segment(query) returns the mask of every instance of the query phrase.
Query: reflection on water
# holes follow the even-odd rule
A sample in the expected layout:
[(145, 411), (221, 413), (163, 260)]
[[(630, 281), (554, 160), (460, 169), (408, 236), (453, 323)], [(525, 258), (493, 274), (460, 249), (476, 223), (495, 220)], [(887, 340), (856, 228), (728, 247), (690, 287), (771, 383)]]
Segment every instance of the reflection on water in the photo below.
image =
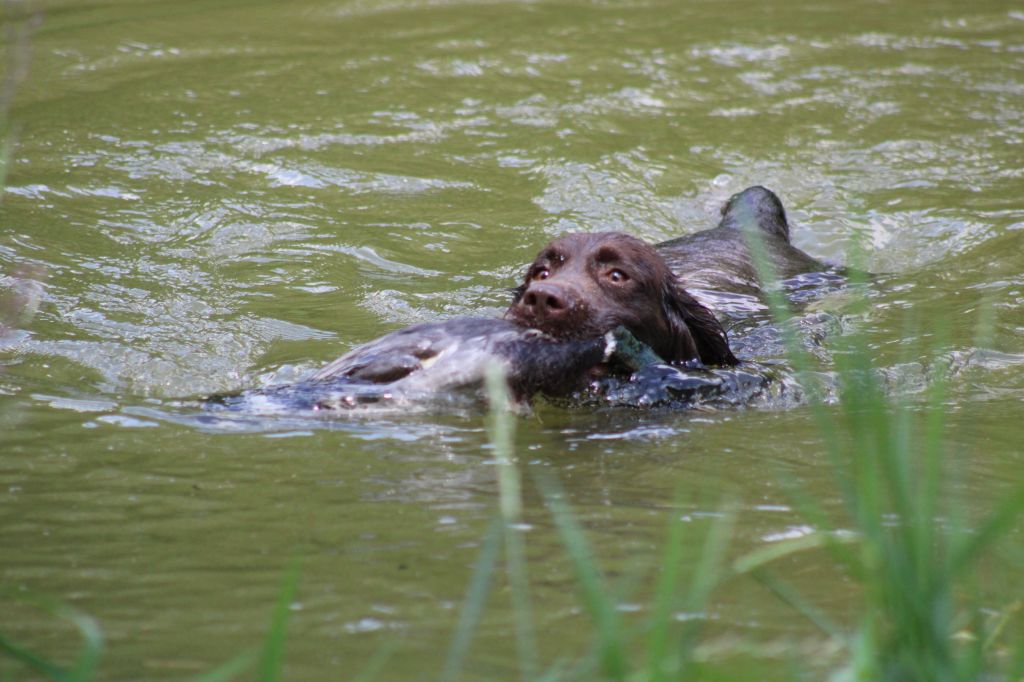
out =
[[(270, 422), (202, 414), (195, 396), (294, 381), (360, 343), (414, 322), (496, 314), (539, 246), (566, 230), (624, 230), (654, 242), (712, 227), (727, 196), (753, 183), (776, 189), (787, 206), (797, 247), (873, 274), (862, 309), (849, 291), (824, 280), (786, 283), (816, 376), (831, 396), (838, 339), (861, 330), (892, 392), (914, 398), (940, 371), (947, 377), (951, 439), (965, 499), (980, 509), (1020, 478), (1018, 415), (1024, 387), (1021, 171), (1023, 14), (997, 2), (819, 3), (815, 8), (748, 3), (353, 2), (80, 4), (48, 1), (31, 42), (32, 66), (10, 109), (17, 139), (0, 205), (0, 515), (5, 541), (0, 584), (63, 597), (97, 617), (111, 640), (107, 677), (173, 677), (208, 668), (260, 640), (282, 567), (296, 551), (307, 557), (289, 654), (297, 678), (335, 677), (397, 637), (402, 655), (387, 676), (411, 679), (439, 666), (495, 496), (486, 432), (479, 412)], [(738, 554), (805, 530), (778, 480), (793, 480), (828, 506), (839, 503), (810, 413), (783, 400), (784, 409), (637, 410), (540, 404), (518, 423), (517, 453), (524, 467), (547, 467), (560, 478), (611, 578), (626, 586), (657, 559), (665, 514), (684, 489), (688, 522), (704, 528), (726, 494), (742, 505), (733, 544)], [(773, 661), (817, 638), (817, 633), (755, 584), (735, 579), (704, 615), (716, 643), (740, 640)], [(579, 651), (584, 644), (568, 566), (550, 519), (527, 490), (527, 536), (546, 657)], [(779, 332), (758, 300), (697, 291), (725, 316), (740, 355), (790, 376)], [(508, 604), (494, 598), (470, 654), (476, 679), (515, 676)], [(794, 562), (808, 599), (841, 620), (857, 595), (836, 580), (824, 553), (809, 552)], [(5, 634), (46, 649), (49, 625), (36, 613), (3, 628)], [(995, 581), (992, 602), (1010, 599)]]

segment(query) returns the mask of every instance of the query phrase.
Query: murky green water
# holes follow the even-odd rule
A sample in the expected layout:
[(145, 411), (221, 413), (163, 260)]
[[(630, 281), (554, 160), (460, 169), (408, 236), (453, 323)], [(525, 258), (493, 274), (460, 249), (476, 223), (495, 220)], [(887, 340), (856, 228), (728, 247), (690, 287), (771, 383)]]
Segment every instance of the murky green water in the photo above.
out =
[[(11, 109), (18, 139), (0, 208), (0, 272), (9, 291), (18, 272), (46, 276), (38, 314), (0, 339), (0, 586), (56, 596), (97, 617), (110, 641), (101, 676), (107, 679), (173, 678), (208, 669), (260, 640), (290, 557), (304, 556), (300, 597), (291, 621), (287, 671), (292, 679), (345, 679), (390, 642), (398, 646), (382, 679), (435, 679), (496, 500), (496, 484), (481, 415), (387, 416), (232, 433), (161, 418), (182, 413), (174, 399), (295, 379), (360, 342), (412, 322), (500, 312), (523, 265), (549, 237), (571, 230), (624, 230), (655, 241), (710, 227), (722, 200), (749, 184), (765, 184), (783, 196), (802, 249), (841, 261), (859, 239), (868, 270), (880, 273), (870, 313), (843, 321), (866, 332), (896, 391), (913, 393), (928, 377), (928, 349), (947, 340), (954, 371), (948, 408), (950, 453), (969, 512), (981, 514), (1024, 479), (1020, 417), (1024, 386), (1024, 13), (1002, 2), (607, 2), (225, 2), (47, 2), (31, 42), (32, 65)], [(559, 477), (628, 613), (642, 609), (677, 490), (694, 527), (706, 527), (727, 496), (741, 509), (730, 552), (736, 555), (810, 530), (778, 483), (786, 476), (828, 506), (838, 502), (834, 482), (807, 408), (706, 413), (568, 410), (541, 405), (534, 417), (519, 419), (518, 449), (524, 469), (543, 468)], [(816, 630), (751, 579), (722, 584), (704, 618), (717, 659), (755, 657), (781, 673), (821, 645)], [(589, 632), (564, 550), (536, 491), (527, 487), (525, 532), (544, 660), (583, 652)], [(514, 679), (517, 672), (509, 595), (500, 581), (470, 655), (471, 679)], [(857, 592), (822, 552), (805, 552), (781, 567), (814, 602), (841, 620), (856, 613)], [(46, 652), (71, 652), (72, 636), (47, 617), (9, 601), (0, 603), (0, 632)], [(993, 610), (1021, 597), (1020, 581), (996, 578), (981, 587)], [(1012, 576), (1021, 545), (1018, 532), (991, 570)], [(841, 310), (843, 300), (825, 299), (820, 309)], [(26, 3), (4, 15), (10, 28)], [(22, 49), (7, 36), (8, 56)]]

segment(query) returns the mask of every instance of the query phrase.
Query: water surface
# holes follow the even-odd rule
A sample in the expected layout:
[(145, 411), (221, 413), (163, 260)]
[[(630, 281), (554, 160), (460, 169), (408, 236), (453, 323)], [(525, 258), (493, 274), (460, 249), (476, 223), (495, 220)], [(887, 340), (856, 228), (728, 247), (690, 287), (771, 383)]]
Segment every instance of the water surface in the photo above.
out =
[[(16, 318), (6, 307), (0, 351), (0, 585), (59, 597), (97, 618), (110, 642), (101, 677), (112, 679), (178, 678), (210, 668), (260, 640), (289, 559), (304, 556), (300, 593), (291, 618), (287, 673), (296, 680), (350, 677), (384, 645), (398, 646), (383, 679), (435, 679), (494, 506), (497, 490), (482, 414), (396, 415), (224, 430), (179, 420), (181, 399), (296, 379), (365, 340), (414, 322), (499, 313), (525, 264), (549, 238), (569, 230), (624, 230), (654, 242), (710, 227), (728, 195), (754, 183), (777, 190), (789, 210), (796, 243), (810, 253), (877, 272), (868, 312), (854, 315), (842, 294), (808, 304), (848, 330), (864, 331), (894, 391), (914, 397), (928, 384), (934, 348), (953, 368), (948, 405), (950, 456), (969, 513), (982, 514), (1023, 479), (1019, 421), (1024, 387), (1023, 14), (1000, 2), (816, 2), (812, 3), (359, 1), (39, 3), (41, 21), (30, 38), (31, 66), (10, 108), (16, 143), (0, 206), (0, 272), (5, 292), (45, 279), (37, 313)], [(700, 532), (731, 498), (741, 509), (729, 554), (736, 555), (813, 530), (791, 506), (780, 480), (793, 480), (829, 508), (840, 500), (808, 408), (696, 412), (539, 407), (518, 423), (517, 449), (523, 471), (541, 467), (558, 477), (627, 613), (643, 614), (669, 513), (683, 515)], [(724, 583), (701, 617), (707, 624), (707, 657), (754, 661), (780, 672), (823, 646), (817, 630), (750, 579)], [(585, 651), (588, 630), (565, 552), (535, 489), (526, 486), (526, 531), (538, 632), (546, 662)], [(508, 592), (500, 580), (472, 648), (467, 679), (514, 679), (518, 675)], [(854, 614), (859, 595), (823, 552), (804, 552), (780, 565), (815, 603), (842, 621)], [(0, 631), (37, 649), (68, 654), (69, 635), (44, 615), (8, 601)], [(1021, 597), (1017, 581), (994, 579), (982, 589), (993, 610)], [(992, 576), (1013, 575), (1012, 551), (993, 560)], [(20, 26), (21, 3), (6, 9), (5, 25)], [(831, 370), (826, 336), (821, 370)], [(7, 55), (23, 51), (9, 34)]]

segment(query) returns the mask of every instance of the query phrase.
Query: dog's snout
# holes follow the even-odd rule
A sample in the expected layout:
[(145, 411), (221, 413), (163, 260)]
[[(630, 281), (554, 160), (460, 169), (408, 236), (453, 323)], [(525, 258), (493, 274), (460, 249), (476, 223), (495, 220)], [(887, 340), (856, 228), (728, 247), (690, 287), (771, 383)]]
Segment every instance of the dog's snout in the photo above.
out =
[(552, 314), (556, 315), (560, 312), (568, 309), (568, 301), (564, 293), (549, 286), (541, 285), (534, 285), (525, 292), (522, 300), (522, 304), (537, 314), (547, 316)]
[(579, 296), (570, 288), (545, 282), (533, 282), (527, 289), (514, 307), (516, 316), (529, 324), (533, 324), (552, 331), (557, 329), (561, 334), (569, 330), (563, 328), (579, 310)]

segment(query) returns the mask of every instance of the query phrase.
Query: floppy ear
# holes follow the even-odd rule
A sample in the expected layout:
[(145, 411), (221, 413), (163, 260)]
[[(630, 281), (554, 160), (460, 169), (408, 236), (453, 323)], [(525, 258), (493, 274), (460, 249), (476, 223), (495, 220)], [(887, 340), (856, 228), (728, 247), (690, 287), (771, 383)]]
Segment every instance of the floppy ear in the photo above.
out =
[[(735, 365), (740, 363), (730, 349), (725, 331), (712, 312), (700, 303), (684, 289), (676, 276), (670, 272), (665, 278), (662, 289), (662, 306), (669, 324), (674, 341), (673, 345), (686, 356), (686, 346), (695, 346), (697, 355), (702, 363), (708, 365)], [(676, 361), (691, 359), (687, 357), (666, 358)]]

